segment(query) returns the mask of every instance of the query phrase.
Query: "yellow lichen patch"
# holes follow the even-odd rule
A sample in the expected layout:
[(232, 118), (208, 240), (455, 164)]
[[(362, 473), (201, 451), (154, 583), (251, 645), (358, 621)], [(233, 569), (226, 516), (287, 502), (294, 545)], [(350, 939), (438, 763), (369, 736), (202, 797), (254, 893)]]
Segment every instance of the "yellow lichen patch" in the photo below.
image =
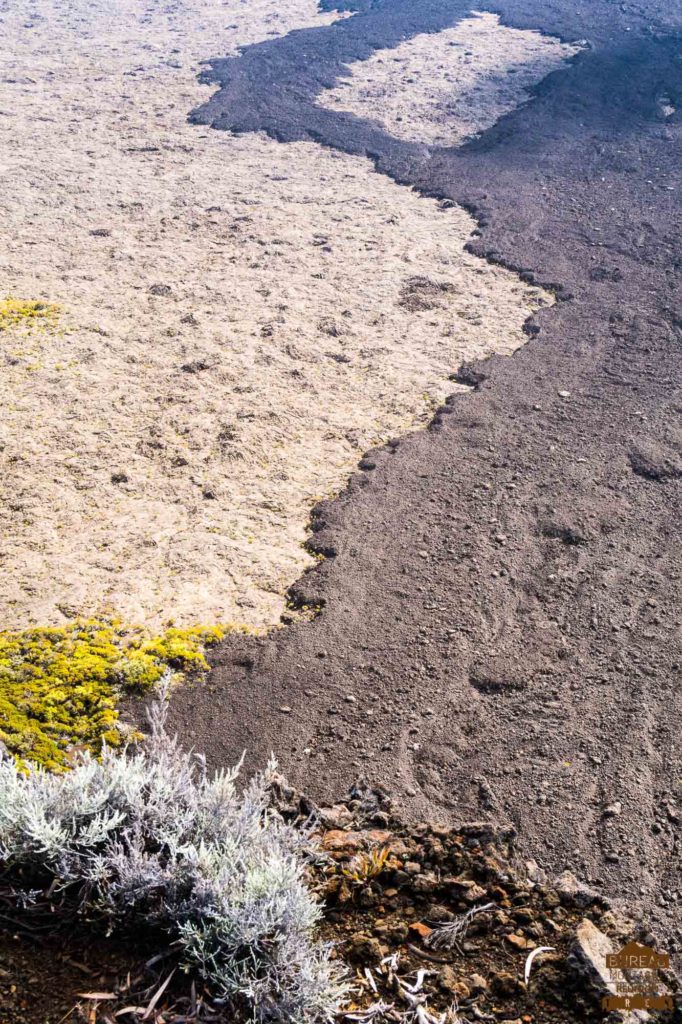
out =
[(77, 620), (63, 627), (46, 627), (0, 632), (0, 740), (20, 762), (33, 761), (51, 770), (62, 770), (68, 766), (70, 755), (76, 749), (87, 749), (98, 754), (103, 742), (117, 746), (124, 739), (118, 724), (117, 699), (125, 690), (143, 692), (156, 683), (168, 668), (181, 673), (206, 670), (205, 647), (221, 639), (225, 632), (221, 627), (169, 628), (159, 637), (149, 637), (140, 629), (124, 627), (115, 620)]
[(0, 300), (0, 333), (10, 328), (19, 327), (31, 329), (38, 328), (45, 328), (55, 323), (60, 311), (57, 305), (35, 300), (23, 300), (10, 297)]

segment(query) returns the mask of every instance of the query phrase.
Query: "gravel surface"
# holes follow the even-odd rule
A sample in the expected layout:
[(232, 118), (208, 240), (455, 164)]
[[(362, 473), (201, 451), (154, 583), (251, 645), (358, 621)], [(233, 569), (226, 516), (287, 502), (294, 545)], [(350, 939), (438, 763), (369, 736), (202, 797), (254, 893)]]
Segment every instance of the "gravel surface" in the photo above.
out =
[(314, 138), (339, 149), (373, 156), (380, 170), (429, 194), (462, 203), (476, 214), (482, 231), (471, 248), (556, 292), (560, 302), (535, 318), (536, 336), (511, 359), (493, 358), (458, 374), (473, 392), (453, 399), (426, 431), (367, 455), (342, 497), (315, 510), (311, 547), (328, 557), (293, 588), (293, 601), (322, 606), (317, 619), (257, 640), (232, 639), (217, 652), (213, 673), (202, 688), (177, 692), (174, 723), (186, 741), (208, 751), (213, 763), (231, 763), (245, 746), (254, 765), (274, 750), (291, 779), (321, 797), (337, 794), (361, 772), (391, 787), (411, 814), (510, 820), (519, 828), (521, 846), (551, 871), (572, 867), (633, 912), (643, 909), (664, 932), (670, 952), (680, 946), (682, 775), (680, 768), (680, 494), (682, 487), (682, 322), (679, 305), (682, 157), (680, 11), (671, 4), (497, 0), (504, 24), (590, 42), (568, 70), (545, 79), (532, 100), (463, 149), (430, 149), (395, 139), (370, 122), (314, 105), (320, 89), (333, 86), (346, 65), (419, 33), (451, 27), (469, 8), (455, 0), (355, 3), (364, 13), (331, 29), (319, 29), (250, 48), (239, 59), (216, 62), (212, 75), (223, 87), (194, 119), (242, 131), (265, 129), (281, 140)]

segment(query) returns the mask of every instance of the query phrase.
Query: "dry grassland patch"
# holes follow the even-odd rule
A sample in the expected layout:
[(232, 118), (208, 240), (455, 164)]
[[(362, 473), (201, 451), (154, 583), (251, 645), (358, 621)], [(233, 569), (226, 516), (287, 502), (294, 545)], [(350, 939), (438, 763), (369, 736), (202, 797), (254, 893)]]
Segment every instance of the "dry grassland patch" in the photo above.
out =
[(462, 209), (446, 209), (375, 173), (369, 161), (325, 150), (312, 143), (281, 145), (257, 134), (237, 137), (188, 125), (185, 116), (208, 95), (195, 81), (200, 60), (302, 24), (322, 23), (313, 2), (222, 4), (199, 0), (162, 6), (127, 0), (112, 14), (108, 2), (20, 0), (2, 8), (2, 45), (7, 54), (0, 84), (0, 296), (59, 305), (60, 318), (31, 333), (12, 327), (0, 332), (0, 357), (4, 382), (0, 426), (0, 606), (4, 628), (62, 624), (79, 616), (111, 615), (158, 630), (171, 620), (178, 626), (235, 621), (257, 626), (278, 622), (286, 589), (312, 561), (302, 546), (311, 504), (340, 490), (364, 449), (422, 424), (453, 386), (447, 377), (462, 360), (512, 351), (523, 343), (522, 323), (551, 297), (463, 251), (475, 223)]

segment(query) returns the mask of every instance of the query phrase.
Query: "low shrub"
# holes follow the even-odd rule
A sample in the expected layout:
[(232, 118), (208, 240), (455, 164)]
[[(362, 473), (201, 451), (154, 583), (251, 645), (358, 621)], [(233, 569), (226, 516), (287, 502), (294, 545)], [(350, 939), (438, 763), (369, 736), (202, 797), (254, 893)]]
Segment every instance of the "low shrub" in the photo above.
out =
[(306, 857), (311, 850), (308, 834), (286, 823), (271, 804), (274, 764), (238, 792), (235, 785), (240, 766), (209, 778), (203, 758), (182, 751), (165, 730), (165, 693), (150, 712), (151, 736), (138, 748), (116, 751), (106, 747), (99, 761), (84, 751), (71, 771), (57, 775), (35, 766), (23, 773), (12, 758), (0, 762), (0, 861), (22, 900), (29, 902), (38, 879), (63, 911), (66, 906), (109, 932), (142, 923), (162, 931), (181, 953), (183, 965), (206, 979), (216, 1000), (225, 1004), (228, 1019), (312, 1024), (330, 1019), (344, 991), (339, 970), (329, 958), (329, 949), (313, 938), (321, 912), (305, 883)]

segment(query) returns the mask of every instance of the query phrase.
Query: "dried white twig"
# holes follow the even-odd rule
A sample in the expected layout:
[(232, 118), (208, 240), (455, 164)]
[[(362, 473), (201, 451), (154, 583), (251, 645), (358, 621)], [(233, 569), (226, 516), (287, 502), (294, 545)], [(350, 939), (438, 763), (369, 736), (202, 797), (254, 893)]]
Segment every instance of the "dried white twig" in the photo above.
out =
[(423, 985), (424, 979), (430, 974), (435, 973), (424, 969), (418, 969), (416, 982), (412, 985), (407, 984), (406, 982), (402, 982), (405, 989), (412, 994), (419, 992)]
[(465, 937), (471, 923), (476, 916), (496, 908), (496, 904), (492, 902), (471, 909), (451, 922), (440, 924), (426, 937), (425, 944), (435, 949), (459, 949), (459, 944)]
[(376, 1017), (385, 1014), (393, 1009), (394, 1004), (379, 1001), (364, 1010), (352, 1013), (346, 1013), (342, 1016), (347, 1020), (361, 1022), (367, 1022), (372, 1020)]
[(371, 971), (367, 966), (364, 970), (365, 976), (372, 990), (376, 994), (378, 994), (378, 990)]
[(383, 958), (380, 963), (387, 966), (389, 970), (395, 972), (398, 968), (399, 963), (400, 959), (400, 955), (397, 951)]

